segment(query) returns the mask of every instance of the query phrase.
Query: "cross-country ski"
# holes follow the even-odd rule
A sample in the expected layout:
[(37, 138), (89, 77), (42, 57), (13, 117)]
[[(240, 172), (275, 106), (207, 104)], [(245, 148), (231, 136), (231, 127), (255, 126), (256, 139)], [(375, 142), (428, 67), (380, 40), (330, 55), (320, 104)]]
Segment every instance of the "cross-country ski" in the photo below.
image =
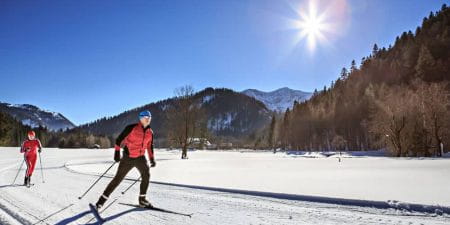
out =
[(162, 208), (151, 206), (144, 206), (132, 204), (123, 203), (119, 203), (119, 204), (132, 207), (140, 208), (149, 210), (158, 211), (160, 212), (173, 214), (178, 215), (190, 217), (194, 214), (190, 214), (177, 212), (170, 210)]
[(100, 224), (101, 224), (105, 222), (105, 221), (100, 215), (98, 211), (98, 208), (92, 204), (89, 204), (89, 207), (93, 215), (96, 219), (99, 225)]

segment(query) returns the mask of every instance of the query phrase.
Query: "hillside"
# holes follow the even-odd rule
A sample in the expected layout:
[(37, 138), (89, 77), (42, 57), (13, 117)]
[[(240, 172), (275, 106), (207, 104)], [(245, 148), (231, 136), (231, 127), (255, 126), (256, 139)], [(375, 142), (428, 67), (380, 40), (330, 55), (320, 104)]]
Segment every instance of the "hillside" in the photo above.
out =
[[(205, 114), (208, 130), (212, 137), (229, 138), (242, 140), (253, 134), (270, 122), (270, 112), (263, 103), (253, 98), (226, 88), (219, 89), (207, 88), (199, 92), (195, 93), (192, 97), (195, 102), (200, 105)], [(155, 103), (151, 103), (137, 108), (126, 111), (116, 116), (100, 119), (90, 123), (79, 126), (77, 129), (98, 134), (113, 136), (117, 136), (127, 124), (133, 123), (137, 122), (137, 114), (144, 109), (152, 111), (152, 128), (155, 132), (156, 139), (165, 139), (167, 132), (167, 109), (177, 101), (176, 98), (170, 98)]]
[(444, 4), (441, 10), (424, 18), (421, 26), (416, 28), (415, 32), (410, 31), (404, 32), (395, 39), (395, 45), (381, 48), (374, 44), (372, 53), (368, 57), (364, 57), (359, 65), (353, 60), (350, 68), (343, 68), (339, 78), (323, 91), (314, 94), (309, 101), (295, 105), (293, 109), (286, 112), (285, 116), (278, 121), (278, 143), (285, 148), (312, 150), (363, 150), (383, 148), (387, 147), (394, 156), (423, 156), (442, 155), (442, 146), (447, 150), (450, 146), (450, 122), (448, 116), (450, 112), (449, 88), (448, 83), (450, 79), (450, 9)]

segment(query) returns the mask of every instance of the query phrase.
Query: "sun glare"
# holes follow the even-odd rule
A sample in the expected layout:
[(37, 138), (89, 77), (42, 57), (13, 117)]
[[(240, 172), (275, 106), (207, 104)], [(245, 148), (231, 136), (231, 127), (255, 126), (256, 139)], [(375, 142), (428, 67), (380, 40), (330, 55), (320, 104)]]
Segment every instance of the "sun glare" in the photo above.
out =
[(316, 48), (317, 42), (324, 41), (325, 39), (325, 33), (327, 29), (327, 24), (325, 20), (326, 18), (326, 12), (318, 13), (316, 6), (313, 1), (309, 1), (309, 6), (307, 11), (298, 11), (299, 18), (296, 22), (296, 27), (299, 31), (299, 36), (300, 40), (306, 39), (307, 45), (309, 49), (313, 51)]

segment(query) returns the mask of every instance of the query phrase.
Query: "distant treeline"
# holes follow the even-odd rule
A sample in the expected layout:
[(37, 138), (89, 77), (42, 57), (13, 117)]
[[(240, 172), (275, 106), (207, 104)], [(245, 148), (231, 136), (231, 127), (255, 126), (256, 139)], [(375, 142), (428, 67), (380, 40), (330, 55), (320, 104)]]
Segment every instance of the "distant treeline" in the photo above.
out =
[(349, 68), (343, 68), (340, 77), (322, 90), (316, 90), (310, 100), (302, 103), (296, 102), (292, 110), (287, 110), (283, 116), (273, 121), (267, 132), (267, 143), (274, 147), (314, 151), (323, 150), (362, 150), (388, 148), (394, 156), (440, 156), (442, 147), (450, 149), (450, 101), (449, 97), (450, 65), (450, 9), (444, 4), (441, 10), (424, 18), (422, 25), (413, 32), (409, 31), (396, 38), (394, 46), (380, 48), (375, 44), (371, 55), (362, 59), (359, 65), (353, 60)]

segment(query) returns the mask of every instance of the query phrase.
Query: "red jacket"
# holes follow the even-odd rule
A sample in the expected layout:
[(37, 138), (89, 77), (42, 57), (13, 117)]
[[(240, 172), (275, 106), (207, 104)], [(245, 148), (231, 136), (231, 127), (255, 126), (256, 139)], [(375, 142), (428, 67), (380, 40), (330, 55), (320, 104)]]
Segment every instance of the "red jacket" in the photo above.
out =
[(154, 159), (153, 142), (153, 131), (148, 125), (145, 129), (140, 123), (128, 125), (116, 139), (115, 150), (120, 152), (120, 148), (123, 147), (126, 154), (131, 158), (135, 158), (139, 157), (144, 156), (145, 152), (147, 151), (149, 159), (152, 160)]
[(21, 153), (30, 154), (36, 154), (37, 150), (42, 148), (41, 142), (37, 139), (30, 140), (28, 139), (22, 143), (20, 151)]

